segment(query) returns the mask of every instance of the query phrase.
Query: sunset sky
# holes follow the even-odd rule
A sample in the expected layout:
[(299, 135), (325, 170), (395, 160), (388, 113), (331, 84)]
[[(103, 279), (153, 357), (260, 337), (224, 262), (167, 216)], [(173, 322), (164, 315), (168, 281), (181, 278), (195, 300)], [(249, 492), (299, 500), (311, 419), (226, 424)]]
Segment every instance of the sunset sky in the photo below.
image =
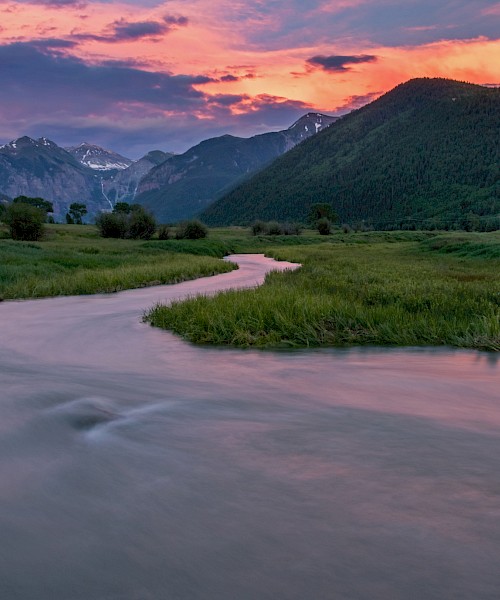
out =
[(340, 115), (367, 102), (412, 77), (439, 76), (483, 84), (500, 83), (500, 2), (484, 0), (252, 0), (139, 0), (134, 2), (69, 0), (0, 0), (0, 144), (23, 135), (46, 136), (62, 146), (90, 141), (135, 159), (153, 148), (181, 152), (203, 139), (226, 133), (244, 136), (285, 128), (310, 109)]

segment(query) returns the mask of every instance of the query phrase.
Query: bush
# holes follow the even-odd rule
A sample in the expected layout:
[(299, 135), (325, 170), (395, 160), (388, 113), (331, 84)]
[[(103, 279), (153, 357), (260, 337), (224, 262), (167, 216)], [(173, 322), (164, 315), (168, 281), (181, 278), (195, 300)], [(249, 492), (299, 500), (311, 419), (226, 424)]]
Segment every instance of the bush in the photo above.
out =
[(140, 206), (134, 205), (135, 208), (128, 213), (121, 211), (110, 213), (101, 213), (96, 219), (96, 224), (100, 231), (101, 237), (116, 238), (126, 238), (147, 240), (151, 238), (156, 229), (156, 222), (153, 216)]
[(275, 221), (265, 222), (258, 220), (251, 226), (251, 232), (253, 236), (262, 235), (300, 235), (301, 231), (300, 225), (289, 223), (280, 223)]
[(170, 231), (170, 227), (167, 225), (162, 225), (161, 224), (158, 230), (158, 239), (161, 240), (168, 240), (169, 238)]
[(267, 232), (267, 224), (261, 220), (257, 220), (252, 224), (251, 228), (251, 232), (253, 236), (256, 236), (260, 234), (266, 234)]
[(276, 221), (272, 221), (267, 224), (267, 231), (268, 235), (281, 235), (282, 233), (282, 229), (281, 225), (277, 222)]
[(300, 235), (302, 231), (302, 227), (299, 224), (295, 223), (286, 223), (282, 225), (282, 231), (283, 235)]
[(141, 208), (140, 210), (136, 209), (131, 212), (128, 218), (128, 228), (127, 237), (134, 239), (140, 239), (149, 240), (155, 232), (156, 228), (156, 221), (152, 215)]
[(12, 239), (26, 241), (37, 241), (43, 236), (44, 230), (43, 225), (46, 215), (45, 211), (25, 203), (12, 203), (7, 207), (3, 219), (9, 227)]
[(180, 223), (177, 227), (175, 235), (176, 239), (201, 239), (207, 237), (208, 231), (207, 227), (204, 224), (197, 220), (191, 220)]
[(128, 230), (128, 222), (127, 215), (123, 213), (101, 213), (96, 219), (96, 224), (102, 237), (109, 238), (125, 238)]
[(328, 218), (324, 217), (317, 221), (316, 227), (320, 235), (330, 235), (331, 233), (332, 224), (330, 220)]

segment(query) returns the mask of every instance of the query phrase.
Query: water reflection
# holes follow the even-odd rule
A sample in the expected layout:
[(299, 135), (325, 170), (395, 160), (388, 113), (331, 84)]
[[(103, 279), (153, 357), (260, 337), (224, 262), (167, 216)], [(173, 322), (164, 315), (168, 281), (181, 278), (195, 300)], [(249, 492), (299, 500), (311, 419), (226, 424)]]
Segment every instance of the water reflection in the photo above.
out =
[[(160, 290), (143, 290), (99, 298), (62, 299), (1, 305), (0, 396), (0, 597), (20, 600), (276, 599), (497, 599), (500, 586), (500, 420), (498, 364), (486, 354), (445, 349), (370, 349), (264, 352), (192, 347), (167, 333), (140, 323), (141, 311), (164, 293), (172, 297), (195, 290), (192, 283)], [(249, 258), (240, 272), (201, 282), (210, 293), (219, 285), (256, 284), (271, 263)]]

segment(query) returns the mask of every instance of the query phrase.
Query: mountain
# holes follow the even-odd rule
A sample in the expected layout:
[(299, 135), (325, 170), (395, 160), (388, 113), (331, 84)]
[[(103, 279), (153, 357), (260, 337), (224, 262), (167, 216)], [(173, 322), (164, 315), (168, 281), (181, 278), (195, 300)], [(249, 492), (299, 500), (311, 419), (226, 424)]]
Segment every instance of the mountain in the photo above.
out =
[(11, 198), (21, 195), (32, 197), (41, 197), (52, 202), (54, 206), (54, 217), (58, 220), (63, 220), (71, 202), (85, 202), (90, 217), (103, 210), (109, 210), (118, 201), (133, 202), (136, 189), (140, 180), (153, 167), (173, 155), (159, 151), (153, 151), (134, 163), (116, 153), (89, 144), (85, 144), (66, 150), (46, 138), (33, 139), (25, 136), (0, 147), (0, 198)]
[(84, 142), (77, 146), (64, 148), (66, 151), (76, 158), (76, 160), (85, 166), (98, 171), (120, 170), (125, 169), (133, 164), (132, 160), (124, 157), (119, 154), (109, 150), (106, 150), (98, 146)]
[(301, 118), (287, 130), (257, 135), (250, 138), (243, 138), (227, 135), (206, 140), (181, 155), (173, 156), (149, 172), (141, 181), (138, 187), (135, 201), (150, 209), (160, 221), (167, 222), (175, 221), (192, 216), (205, 208), (238, 182), (259, 170), (304, 140), (332, 124), (338, 118), (316, 113), (309, 113)]
[(96, 212), (103, 207), (103, 199), (99, 181), (92, 170), (82, 165), (70, 154), (53, 142), (45, 138), (34, 139), (25, 136), (0, 147), (0, 192), (12, 198), (21, 195), (33, 197), (41, 197), (53, 203), (55, 216), (64, 216), (71, 202), (82, 202), (86, 204), (90, 212)]
[(201, 214), (208, 224), (219, 225), (249, 223), (255, 219), (305, 221), (312, 203), (330, 202), (343, 222), (366, 221), (380, 228), (414, 224), (452, 226), (468, 215), (485, 220), (500, 213), (500, 90), (443, 79), (416, 79), (400, 85), (377, 100), (343, 117), (324, 131), (305, 141), (214, 203)]
[(140, 181), (152, 168), (157, 166), (174, 155), (171, 153), (166, 153), (158, 150), (154, 150), (124, 169), (120, 170), (113, 174), (107, 179), (103, 180), (102, 191), (109, 203), (113, 205), (119, 201), (123, 202), (134, 203), (138, 186)]

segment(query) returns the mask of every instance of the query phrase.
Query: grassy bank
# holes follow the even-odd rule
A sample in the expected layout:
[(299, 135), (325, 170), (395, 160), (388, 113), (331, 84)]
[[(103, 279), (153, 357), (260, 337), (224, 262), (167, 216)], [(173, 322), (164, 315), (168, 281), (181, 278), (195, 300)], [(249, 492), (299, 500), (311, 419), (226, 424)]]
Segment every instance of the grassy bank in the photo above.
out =
[(344, 235), (338, 234), (315, 244), (280, 245), (275, 243), (267, 248), (267, 253), (276, 258), (303, 263), (303, 268), (295, 272), (270, 274), (263, 287), (253, 290), (223, 293), (214, 298), (199, 298), (152, 310), (147, 318), (154, 325), (170, 329), (197, 343), (231, 344), (239, 346), (312, 346), (358, 344), (397, 345), (450, 345), (500, 351), (500, 238), (500, 234), (431, 234), (415, 232), (375, 233)]
[(218, 240), (149, 242), (103, 238), (99, 237), (96, 229), (91, 226), (76, 226), (48, 225), (45, 238), (38, 243), (18, 242), (7, 239), (0, 239), (0, 299), (36, 298), (49, 296), (100, 293), (167, 283), (172, 283), (231, 270), (232, 266), (217, 259), (232, 250), (225, 242)]

